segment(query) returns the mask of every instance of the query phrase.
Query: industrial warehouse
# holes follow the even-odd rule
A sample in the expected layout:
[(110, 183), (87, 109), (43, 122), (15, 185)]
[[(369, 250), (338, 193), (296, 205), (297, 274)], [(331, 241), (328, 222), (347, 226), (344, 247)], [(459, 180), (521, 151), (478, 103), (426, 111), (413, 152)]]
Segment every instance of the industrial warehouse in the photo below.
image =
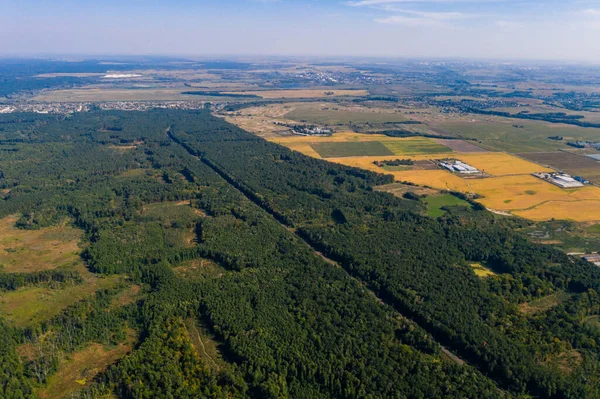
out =
[(472, 175), (482, 173), (478, 169), (471, 166), (459, 160), (451, 159), (453, 160), (443, 160), (439, 162), (439, 166), (450, 171), (450, 172), (464, 174)]
[(567, 174), (563, 173), (533, 173), (533, 177), (534, 176), (553, 184), (559, 187), (564, 188), (574, 188), (583, 187), (586, 181), (579, 177), (574, 178)]

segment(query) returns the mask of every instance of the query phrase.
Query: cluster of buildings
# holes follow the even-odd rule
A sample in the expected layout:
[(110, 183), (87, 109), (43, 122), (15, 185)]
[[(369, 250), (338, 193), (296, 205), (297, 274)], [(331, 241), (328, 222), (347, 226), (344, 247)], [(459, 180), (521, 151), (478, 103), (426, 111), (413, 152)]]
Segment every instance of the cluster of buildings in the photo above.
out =
[(4, 106), (0, 104), (0, 114), (4, 113), (25, 112), (32, 112), (46, 114), (67, 114), (77, 112), (89, 112), (95, 110), (114, 110), (137, 111), (145, 111), (158, 108), (169, 109), (183, 109), (192, 110), (204, 108), (206, 102), (202, 101), (111, 101), (109, 102), (65, 102), (43, 103), (16, 103)]
[(281, 122), (273, 122), (275, 125), (287, 127), (291, 129), (291, 133), (293, 134), (305, 136), (331, 136), (333, 133), (333, 129), (320, 127), (313, 125), (294, 125), (288, 124)]
[(596, 150), (600, 150), (600, 143), (594, 142), (580, 141), (577, 141), (573, 142), (567, 142), (567, 145), (577, 148), (583, 149), (584, 148), (592, 148)]
[(482, 173), (478, 169), (467, 164), (459, 160), (444, 160), (439, 162), (439, 165), (443, 168), (449, 170), (450, 172), (464, 174), (472, 175)]
[(587, 181), (579, 176), (573, 177), (565, 173), (543, 173), (533, 173), (533, 177), (534, 176), (553, 184), (559, 187), (564, 188), (574, 188), (583, 187)]

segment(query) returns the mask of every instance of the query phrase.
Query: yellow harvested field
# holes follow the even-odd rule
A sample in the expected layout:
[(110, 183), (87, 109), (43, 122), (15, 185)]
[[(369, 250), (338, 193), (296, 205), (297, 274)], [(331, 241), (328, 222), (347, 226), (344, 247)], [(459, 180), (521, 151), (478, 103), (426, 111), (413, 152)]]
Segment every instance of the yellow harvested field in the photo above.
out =
[(393, 175), (397, 181), (406, 181), (423, 186), (426, 186), (442, 190), (460, 191), (465, 192), (469, 191), (469, 188), (465, 180), (448, 172), (441, 170), (407, 170), (409, 171), (387, 172)]
[[(285, 98), (289, 98), (293, 99), (300, 98), (318, 98), (342, 96), (364, 96), (370, 93), (366, 90), (338, 90), (322, 89), (318, 90), (314, 89), (300, 89), (296, 90), (278, 90), (256, 91), (247, 91), (223, 92), (223, 94), (246, 95), (255, 95), (266, 99)], [(325, 94), (330, 93), (332, 94)]]
[(489, 152), (484, 153), (460, 154), (457, 158), (466, 163), (493, 176), (520, 175), (529, 174), (537, 172), (554, 171), (545, 167), (509, 154)]
[[(568, 219), (579, 221), (600, 220), (600, 188), (593, 186), (571, 189), (563, 189), (535, 177), (531, 173), (552, 170), (510, 154), (497, 152), (485, 153), (437, 154), (414, 154), (386, 156), (367, 156), (327, 158), (327, 161), (392, 175), (399, 182), (408, 182), (441, 190), (448, 190), (479, 194), (483, 197), (477, 200), (488, 208), (498, 212), (507, 212), (532, 220)], [(493, 177), (481, 178), (465, 178), (444, 170), (419, 170), (385, 171), (372, 162), (403, 158), (409, 158), (415, 161), (449, 158), (454, 157), (484, 171)], [(362, 134), (351, 132), (339, 132), (330, 137), (278, 136), (270, 140), (312, 157), (322, 158), (310, 145), (311, 143), (326, 142), (405, 141), (414, 145), (415, 140), (427, 140), (422, 138), (392, 138), (378, 134)]]
[(294, 150), (302, 153), (305, 155), (310, 156), (316, 158), (321, 158), (321, 156), (312, 148), (310, 144), (306, 143), (300, 143), (302, 142), (298, 143), (292, 143), (286, 144), (286, 147), (291, 148), (289, 149)]
[(600, 200), (582, 200), (575, 202), (571, 202), (551, 201), (544, 203), (529, 210), (521, 211), (514, 211), (513, 213), (521, 217), (536, 221), (544, 221), (552, 218), (559, 219), (567, 219), (581, 222), (600, 221)]
[(584, 200), (600, 200), (600, 188), (590, 186), (574, 189), (562, 189), (540, 179), (527, 175), (522, 176), (508, 176), (495, 178), (481, 179), (474, 179), (469, 181), (472, 188), (476, 193), (486, 196), (479, 201), (490, 208), (504, 210), (524, 210), (538, 205), (548, 201), (565, 201), (572, 202)]
[(374, 141), (378, 141), (385, 140), (383, 141), (398, 140), (410, 140), (414, 138), (399, 138), (395, 139), (381, 134), (363, 134), (351, 132), (337, 132), (330, 136), (321, 137), (293, 135), (285, 136), (281, 136), (276, 138), (270, 139), (270, 141), (287, 146), (290, 143), (302, 143), (325, 142), (353, 142)]

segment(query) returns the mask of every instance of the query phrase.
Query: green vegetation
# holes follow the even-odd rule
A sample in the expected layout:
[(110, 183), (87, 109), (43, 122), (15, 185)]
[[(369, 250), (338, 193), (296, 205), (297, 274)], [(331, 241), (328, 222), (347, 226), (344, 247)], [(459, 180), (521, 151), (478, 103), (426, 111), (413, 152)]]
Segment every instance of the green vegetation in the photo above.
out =
[(501, 151), (505, 151), (513, 153), (544, 152), (555, 151), (562, 148), (567, 148), (564, 142), (547, 139), (549, 133), (566, 137), (575, 137), (582, 140), (595, 140), (598, 136), (598, 129), (592, 128), (585, 128), (568, 125), (553, 125), (549, 127), (547, 122), (519, 120), (519, 124), (523, 128), (513, 128), (514, 119), (508, 118), (496, 117), (491, 121), (486, 120), (468, 121), (454, 121), (435, 124), (436, 130), (445, 135), (453, 134), (457, 136), (472, 137), (480, 141), (485, 145)]
[(550, 243), (565, 252), (570, 253), (591, 253), (600, 251), (600, 229), (598, 224), (589, 225), (570, 221), (549, 221), (547, 222), (541, 222), (529, 227), (524, 230), (532, 241), (540, 243)]
[(359, 111), (341, 110), (332, 108), (324, 109), (320, 109), (313, 107), (301, 107), (298, 109), (285, 114), (285, 118), (292, 120), (309, 123), (329, 125), (337, 125), (368, 124), (395, 122), (403, 122), (408, 119), (399, 113), (385, 112), (374, 112), (367, 109), (363, 111)]
[(427, 196), (423, 199), (427, 205), (427, 209), (426, 214), (431, 217), (437, 218), (445, 214), (447, 207), (452, 206), (471, 206), (468, 202), (461, 199), (451, 194), (440, 194), (442, 195), (431, 196)]
[(374, 161), (373, 164), (382, 168), (387, 171), (395, 171), (408, 170), (412, 169), (412, 165), (414, 165), (414, 161), (410, 159), (395, 159), (397, 160), (392, 160)]
[(405, 139), (407, 140), (384, 141), (380, 142), (383, 144), (396, 155), (402, 155), (409, 154), (413, 155), (424, 154), (442, 154), (452, 152), (449, 148), (429, 139)]
[[(5, 139), (23, 139), (11, 145), (18, 149), (0, 160), (1, 184), (12, 191), (0, 204), (0, 217), (23, 213), (21, 229), (44, 229), (68, 218), (83, 231), (83, 260), (96, 279), (117, 281), (77, 298), (46, 320), (34, 320), (26, 327), (10, 323), (0, 330), (0, 374), (9, 384), (0, 386), (3, 398), (33, 397), (32, 387), (49, 388), (69, 366), (68, 360), (96, 343), (111, 348), (138, 340), (130, 352), (124, 351), (74, 395), (82, 397), (273, 398), (437, 397), (494, 398), (529, 395), (541, 398), (591, 398), (599, 396), (600, 332), (585, 321), (600, 314), (600, 268), (571, 258), (554, 248), (532, 243), (520, 229), (529, 228), (526, 221), (490, 214), (479, 206), (449, 206), (452, 198), (433, 199), (433, 205), (448, 211), (436, 219), (421, 214), (422, 204), (373, 190), (374, 186), (392, 183), (392, 177), (310, 158), (247, 133), (204, 111), (157, 110), (149, 112), (90, 112), (61, 117), (22, 114), (0, 115)], [(18, 286), (1, 295), (42, 288), (58, 292), (78, 285), (77, 274), (54, 286), (51, 278), (0, 272), (0, 287)], [(562, 291), (565, 297), (538, 312), (522, 313), (518, 306), (543, 302)], [(496, 274), (481, 279), (472, 270), (475, 263), (484, 264)], [(118, 152), (106, 147), (131, 141), (140, 143), (130, 150)], [(466, 361), (464, 365), (448, 362), (440, 345)], [(32, 349), (20, 360), (17, 345)], [(79, 367), (96, 367), (84, 359)], [(82, 280), (88, 277), (82, 269), (76, 271)]]
[(357, 156), (383, 156), (394, 155), (394, 153), (384, 145), (382, 143), (375, 141), (367, 141), (363, 142), (328, 142), (312, 143), (311, 146), (316, 151), (324, 158), (348, 157)]

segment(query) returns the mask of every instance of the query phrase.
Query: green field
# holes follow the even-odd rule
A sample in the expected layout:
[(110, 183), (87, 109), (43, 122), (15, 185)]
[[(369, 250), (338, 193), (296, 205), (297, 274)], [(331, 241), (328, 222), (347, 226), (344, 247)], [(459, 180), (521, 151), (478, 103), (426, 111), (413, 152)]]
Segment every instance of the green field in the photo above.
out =
[(381, 143), (387, 147), (395, 155), (403, 155), (434, 154), (452, 153), (451, 149), (432, 140), (426, 139), (409, 139), (407, 140), (398, 140), (382, 141)]
[(399, 122), (403, 122), (408, 119), (399, 113), (366, 111), (364, 112), (357, 111), (337, 110), (330, 109), (325, 110), (306, 107), (294, 110), (286, 114), (284, 118), (296, 121), (321, 124), (334, 125), (356, 124), (373, 123)]
[(392, 172), (393, 171), (402, 171), (411, 170), (413, 166), (403, 165), (394, 166), (390, 165), (386, 165), (382, 167), (383, 170)]
[(442, 194), (435, 196), (429, 196), (425, 197), (425, 202), (427, 205), (427, 211), (426, 213), (428, 216), (436, 218), (445, 214), (446, 211), (441, 208), (448, 206), (469, 206), (469, 203), (450, 194)]
[[(600, 129), (592, 128), (586, 128), (561, 124), (556, 124), (540, 121), (531, 121), (499, 117), (495, 117), (491, 120), (486, 120), (475, 114), (476, 122), (466, 121), (452, 121), (434, 124), (435, 130), (442, 134), (457, 135), (481, 140), (483, 145), (498, 150), (515, 153), (526, 152), (545, 152), (568, 148), (565, 142), (573, 140), (583, 140), (596, 141), (600, 134)], [(565, 140), (557, 141), (548, 139), (549, 136), (563, 136)], [(512, 125), (524, 126), (521, 128), (516, 128)]]
[(382, 156), (395, 155), (388, 147), (381, 143), (376, 141), (370, 142), (331, 142), (315, 143), (311, 144), (312, 148), (319, 153), (320, 156), (324, 158), (349, 157), (358, 156)]

